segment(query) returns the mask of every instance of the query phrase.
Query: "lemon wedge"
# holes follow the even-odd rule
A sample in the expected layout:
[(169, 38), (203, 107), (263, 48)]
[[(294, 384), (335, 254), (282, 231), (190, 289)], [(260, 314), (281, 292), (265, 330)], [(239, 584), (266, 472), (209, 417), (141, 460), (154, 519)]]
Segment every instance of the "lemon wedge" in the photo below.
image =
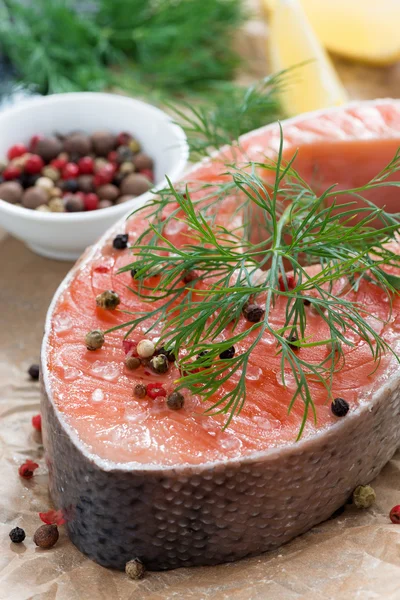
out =
[(339, 79), (331, 62), (325, 51), (320, 44), (298, 0), (279, 0), (271, 17), (270, 22), (269, 51), (272, 69), (278, 71), (297, 66), (287, 75), (286, 83), (282, 89), (281, 99), (285, 110), (288, 115), (293, 115), (321, 108), (339, 105), (347, 101), (347, 94)]
[[(400, 17), (400, 0), (301, 0), (302, 5), (311, 24), (319, 40), (328, 50), (352, 59), (377, 64), (391, 64), (400, 59), (400, 37), (399, 33)], [(265, 7), (270, 14), (278, 5), (280, 0), (263, 0)]]

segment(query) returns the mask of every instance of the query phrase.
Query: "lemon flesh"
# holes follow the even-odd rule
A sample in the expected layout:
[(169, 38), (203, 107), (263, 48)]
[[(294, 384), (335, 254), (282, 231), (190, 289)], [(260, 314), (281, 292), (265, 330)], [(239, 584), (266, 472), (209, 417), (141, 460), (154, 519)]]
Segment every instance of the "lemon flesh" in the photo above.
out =
[[(400, 0), (300, 0), (312, 27), (323, 46), (330, 51), (348, 58), (365, 62), (384, 65), (391, 64), (400, 59), (400, 37), (399, 33), (400, 19)], [(279, 5), (281, 0), (263, 0), (266, 8), (271, 14)]]
[(282, 90), (281, 99), (285, 112), (289, 115), (294, 115), (304, 112), (327, 107), (340, 105), (347, 101), (347, 95), (329, 58), (319, 42), (305, 15), (304, 11), (297, 0), (280, 0), (271, 17), (270, 24), (269, 51), (272, 69), (276, 71), (296, 67), (286, 76), (286, 83)]

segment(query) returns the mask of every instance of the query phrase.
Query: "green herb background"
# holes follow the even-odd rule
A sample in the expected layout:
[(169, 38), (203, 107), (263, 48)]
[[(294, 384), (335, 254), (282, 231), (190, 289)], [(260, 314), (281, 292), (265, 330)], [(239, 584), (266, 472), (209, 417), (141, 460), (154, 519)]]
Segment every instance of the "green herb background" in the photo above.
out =
[[(68, 0), (0, 0), (0, 52), (11, 64), (15, 74), (16, 84), (35, 93), (44, 94), (78, 91), (98, 91), (109, 90), (136, 95), (156, 104), (180, 106), (185, 113), (185, 102), (199, 107), (202, 117), (214, 125), (223, 121), (224, 132), (228, 131), (232, 140), (242, 133), (277, 119), (281, 114), (276, 94), (262, 82), (252, 87), (245, 115), (241, 113), (244, 95), (248, 92), (235, 83), (237, 68), (246, 69), (245, 65), (233, 47), (233, 41), (238, 30), (250, 16), (242, 0), (102, 0), (83, 2)], [(201, 142), (195, 139), (195, 151)]]

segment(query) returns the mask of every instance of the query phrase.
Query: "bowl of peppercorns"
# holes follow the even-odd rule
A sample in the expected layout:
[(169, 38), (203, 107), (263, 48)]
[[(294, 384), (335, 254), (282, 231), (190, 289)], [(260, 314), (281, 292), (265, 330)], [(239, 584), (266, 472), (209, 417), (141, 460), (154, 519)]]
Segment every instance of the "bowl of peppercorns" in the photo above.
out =
[(185, 134), (166, 113), (142, 101), (114, 94), (92, 93), (68, 93), (30, 99), (0, 112), (0, 225), (14, 236), (25, 242), (30, 249), (43, 256), (63, 260), (73, 260), (79, 257), (86, 247), (94, 243), (108, 227), (125, 214), (127, 215), (153, 197), (154, 192), (166, 186), (166, 176), (173, 182), (181, 175), (187, 163), (188, 151)]

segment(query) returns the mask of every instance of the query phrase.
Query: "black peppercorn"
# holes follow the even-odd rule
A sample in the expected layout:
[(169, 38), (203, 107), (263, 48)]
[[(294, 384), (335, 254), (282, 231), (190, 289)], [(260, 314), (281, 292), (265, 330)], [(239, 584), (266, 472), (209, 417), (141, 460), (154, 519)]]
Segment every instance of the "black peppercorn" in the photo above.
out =
[(9, 536), (12, 542), (17, 544), (23, 542), (26, 536), (25, 532), (22, 528), (16, 527), (10, 531)]
[(296, 333), (292, 333), (286, 338), (288, 343), (288, 344), (291, 348), (291, 349), (295, 351), (299, 349), (299, 346), (297, 345), (298, 339), (298, 337)]
[(303, 300), (303, 304), (306, 306), (308, 306), (312, 303), (311, 302), (308, 298), (304, 298)]
[(184, 405), (184, 397), (179, 391), (175, 391), (170, 394), (167, 399), (167, 405), (170, 409), (174, 410), (178, 410), (182, 408)]
[(197, 355), (196, 360), (201, 361), (201, 365), (204, 369), (205, 368), (211, 365), (212, 359), (209, 357), (207, 360), (206, 358), (210, 353), (211, 352), (207, 350), (203, 350)]
[(116, 151), (117, 155), (116, 161), (120, 164), (132, 161), (133, 157), (133, 153), (131, 149), (127, 146), (119, 146)]
[(250, 322), (255, 323), (260, 322), (263, 318), (265, 314), (265, 310), (259, 305), (254, 303), (247, 303), (243, 308), (243, 314), (246, 319)]
[(39, 365), (37, 364), (33, 364), (29, 367), (28, 372), (28, 373), (31, 379), (34, 380), (38, 380), (39, 378)]
[(22, 174), (19, 179), (20, 182), (22, 186), (26, 189), (35, 185), (40, 176), (39, 174), (34, 174), (22, 173)]
[(127, 248), (128, 244), (128, 234), (119, 234), (114, 238), (113, 243), (113, 247), (118, 250), (122, 250)]
[(135, 269), (131, 269), (130, 273), (132, 278), (133, 279), (134, 279), (137, 273), (137, 270)]
[(118, 172), (113, 178), (112, 182), (115, 186), (120, 187), (121, 184), (126, 175), (125, 173), (120, 173)]
[(342, 398), (335, 398), (331, 404), (331, 410), (333, 414), (334, 415), (338, 417), (342, 417), (346, 415), (348, 412), (350, 407), (349, 406), (348, 402)]
[(229, 359), (233, 358), (235, 354), (235, 350), (234, 346), (232, 346), (220, 353), (219, 358), (222, 359)]
[(171, 362), (175, 362), (176, 358), (176, 357), (173, 351), (171, 350), (166, 350), (164, 346), (160, 347), (155, 350), (155, 354), (156, 356), (160, 355), (164, 355), (170, 363)]
[(78, 181), (75, 179), (68, 179), (60, 182), (59, 186), (63, 191), (67, 191), (73, 193), (77, 192), (79, 188)]

